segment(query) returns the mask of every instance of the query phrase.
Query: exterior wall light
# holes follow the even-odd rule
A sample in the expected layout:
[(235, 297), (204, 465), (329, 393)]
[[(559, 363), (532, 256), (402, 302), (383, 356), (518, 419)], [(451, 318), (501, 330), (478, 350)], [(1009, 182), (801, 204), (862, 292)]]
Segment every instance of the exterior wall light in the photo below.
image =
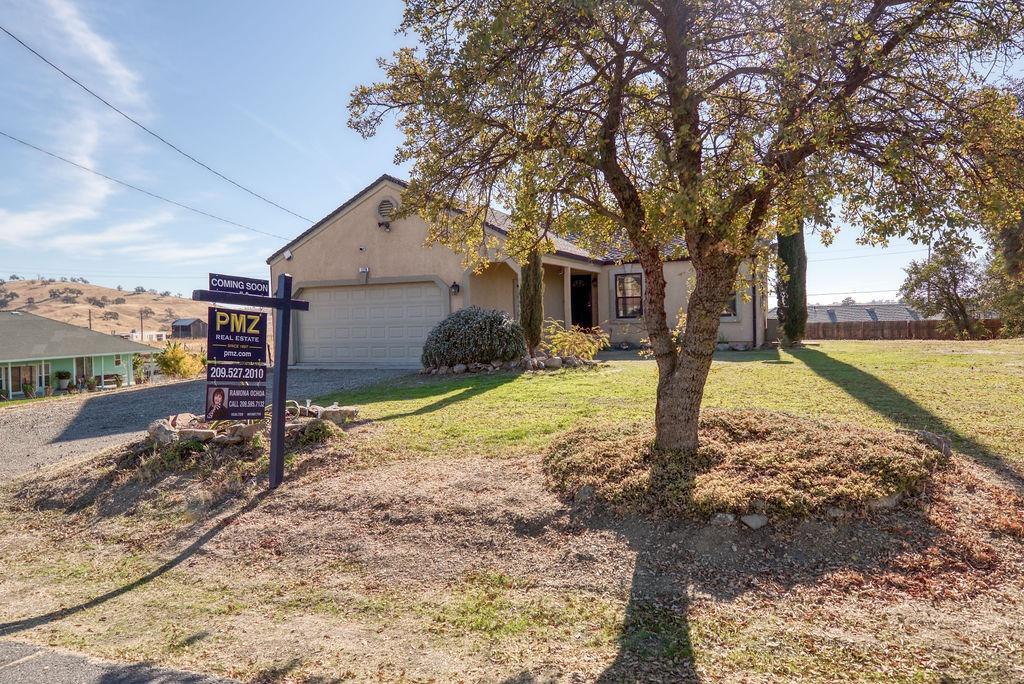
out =
[(460, 285), (456, 282), (454, 282), (450, 285), (449, 290), (451, 295), (458, 295), (460, 291)]

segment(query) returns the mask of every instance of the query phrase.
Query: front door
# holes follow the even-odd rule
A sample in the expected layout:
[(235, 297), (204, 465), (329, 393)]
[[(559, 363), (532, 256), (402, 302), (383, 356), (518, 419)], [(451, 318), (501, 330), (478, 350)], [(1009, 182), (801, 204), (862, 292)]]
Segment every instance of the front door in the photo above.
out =
[(593, 326), (593, 276), (589, 274), (577, 274), (571, 276), (571, 321), (572, 325), (584, 328), (589, 328)]
[(28, 383), (35, 387), (36, 383), (34, 366), (11, 366), (11, 389), (13, 393), (22, 393), (22, 384)]

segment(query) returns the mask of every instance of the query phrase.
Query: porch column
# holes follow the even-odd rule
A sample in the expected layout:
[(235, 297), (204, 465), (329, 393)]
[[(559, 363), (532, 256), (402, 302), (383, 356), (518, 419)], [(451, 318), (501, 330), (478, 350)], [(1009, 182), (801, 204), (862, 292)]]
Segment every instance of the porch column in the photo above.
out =
[(105, 380), (104, 361), (104, 357), (100, 355), (100, 381), (99, 386), (105, 389), (106, 387)]
[[(126, 386), (130, 386), (134, 384), (133, 371), (133, 364), (134, 354), (130, 354), (122, 358), (127, 360), (127, 366), (125, 370), (126, 380)], [(124, 359), (122, 362), (124, 363)]]
[(571, 293), (571, 270), (569, 266), (563, 266), (563, 296), (564, 324), (567, 329), (572, 326)]

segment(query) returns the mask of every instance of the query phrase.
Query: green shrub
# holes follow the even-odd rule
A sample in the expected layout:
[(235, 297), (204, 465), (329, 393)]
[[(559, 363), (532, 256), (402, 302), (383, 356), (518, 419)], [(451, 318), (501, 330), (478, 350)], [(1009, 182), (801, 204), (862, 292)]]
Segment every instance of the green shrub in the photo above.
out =
[(194, 377), (200, 373), (203, 369), (202, 361), (196, 355), (189, 353), (179, 342), (168, 342), (163, 350), (155, 356), (155, 363), (162, 373), (169, 376), (187, 378)]
[(72, 376), (71, 372), (66, 370), (57, 370), (54, 375), (59, 380), (70, 380)]
[(472, 306), (453, 313), (436, 325), (426, 340), (421, 360), (425, 367), (453, 366), (459, 364), (486, 363), (496, 360), (507, 361), (520, 359), (527, 354), (524, 329), (504, 312)]
[(584, 359), (593, 359), (597, 352), (609, 346), (609, 336), (599, 327), (584, 329), (577, 326), (572, 326), (567, 329), (560, 321), (548, 319), (545, 323), (543, 349), (548, 353), (555, 356), (572, 356)]
[(303, 430), (298, 440), (301, 445), (306, 446), (325, 443), (333, 440), (343, 435), (343, 431), (333, 423), (322, 419), (317, 419), (310, 422)]

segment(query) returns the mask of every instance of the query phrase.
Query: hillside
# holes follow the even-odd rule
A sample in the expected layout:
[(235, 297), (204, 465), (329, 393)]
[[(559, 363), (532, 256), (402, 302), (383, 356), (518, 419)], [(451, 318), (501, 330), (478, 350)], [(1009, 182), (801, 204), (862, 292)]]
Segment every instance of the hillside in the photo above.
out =
[[(206, 319), (208, 304), (173, 296), (164, 296), (150, 292), (135, 293), (129, 290), (122, 291), (87, 283), (28, 279), (7, 281), (0, 285), (0, 311), (17, 309), (86, 328), (89, 324), (89, 311), (92, 310), (92, 329), (107, 333), (126, 333), (140, 328), (140, 312), (148, 308), (154, 312), (144, 322), (145, 330), (161, 330), (169, 332), (172, 321), (178, 318), (195, 317)], [(51, 297), (51, 290), (66, 290), (57, 297)], [(9, 298), (9, 293), (16, 293), (18, 297), (2, 303)]]

